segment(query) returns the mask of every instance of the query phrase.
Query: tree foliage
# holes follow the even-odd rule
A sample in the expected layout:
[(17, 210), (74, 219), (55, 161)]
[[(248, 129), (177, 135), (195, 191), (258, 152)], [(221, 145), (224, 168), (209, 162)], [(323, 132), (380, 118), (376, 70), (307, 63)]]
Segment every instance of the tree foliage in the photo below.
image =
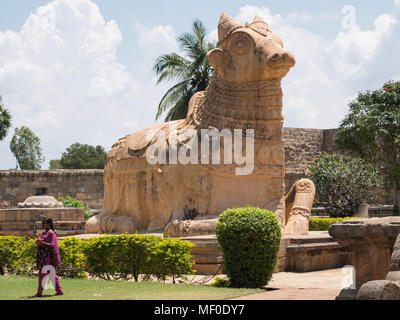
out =
[[(104, 169), (107, 154), (103, 147), (99, 145), (95, 147), (87, 144), (74, 143), (65, 150), (67, 151), (63, 153), (59, 163), (62, 169)], [(53, 165), (59, 165), (53, 161)]]
[(40, 139), (27, 127), (23, 126), (20, 128), (15, 128), (15, 132), (11, 140), (10, 144), (10, 148), (12, 152), (17, 160), (18, 165), (20, 169), (25, 170), (40, 170), (41, 166), (45, 159), (42, 154), (42, 150), (40, 146)]
[(390, 181), (390, 187), (394, 189), (395, 195), (395, 205), (399, 205), (400, 167), (400, 81), (387, 81), (381, 89), (358, 94), (357, 98), (349, 104), (349, 113), (341, 123), (337, 135), (336, 142), (341, 148), (353, 151), (359, 156), (365, 160), (380, 166), (383, 165), (387, 168)]
[(205, 39), (206, 35), (206, 30), (201, 21), (197, 20), (193, 22), (192, 33), (185, 33), (177, 39), (180, 48), (184, 55), (184, 57), (176, 53), (165, 54), (157, 58), (155, 63), (153, 69), (159, 77), (158, 82), (175, 80), (179, 82), (169, 89), (160, 101), (156, 118), (157, 120), (164, 112), (168, 112), (165, 118), (165, 122), (185, 118), (188, 111), (188, 106), (190, 99), (196, 92), (205, 90), (213, 73), (213, 69), (206, 58), (207, 52), (215, 48), (215, 44), (209, 42)]
[(323, 153), (311, 166), (309, 170), (308, 178), (312, 180), (316, 187), (316, 199), (319, 204), (323, 206), (328, 214), (332, 217), (348, 217), (353, 215), (354, 211), (363, 202), (373, 203), (376, 196), (376, 190), (380, 185), (380, 179), (379, 170), (371, 164), (367, 163), (360, 158), (354, 158), (350, 159), (338, 154), (333, 154)]
[(2, 98), (0, 95), (0, 141), (4, 139), (6, 136), (10, 127), (11, 127), (11, 116), (7, 109), (5, 107), (2, 100)]

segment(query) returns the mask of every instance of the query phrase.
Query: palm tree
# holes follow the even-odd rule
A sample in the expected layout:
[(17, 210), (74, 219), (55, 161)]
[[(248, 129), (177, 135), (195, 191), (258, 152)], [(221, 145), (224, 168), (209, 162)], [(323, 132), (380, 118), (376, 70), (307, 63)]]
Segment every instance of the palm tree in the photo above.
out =
[(192, 29), (192, 33), (186, 33), (176, 39), (184, 56), (174, 53), (166, 54), (158, 57), (154, 65), (153, 69), (159, 77), (157, 84), (163, 81), (176, 80), (179, 82), (168, 90), (159, 103), (156, 119), (158, 119), (164, 112), (168, 111), (164, 121), (170, 121), (185, 118), (187, 114), (189, 101), (196, 92), (205, 90), (213, 73), (213, 69), (206, 59), (207, 52), (215, 48), (215, 44), (209, 42), (205, 39), (206, 35), (206, 30), (203, 24), (200, 20), (195, 20)]
[(0, 141), (4, 139), (7, 134), (9, 127), (10, 129), (11, 123), (11, 116), (5, 107), (2, 100), (2, 98), (0, 95)]

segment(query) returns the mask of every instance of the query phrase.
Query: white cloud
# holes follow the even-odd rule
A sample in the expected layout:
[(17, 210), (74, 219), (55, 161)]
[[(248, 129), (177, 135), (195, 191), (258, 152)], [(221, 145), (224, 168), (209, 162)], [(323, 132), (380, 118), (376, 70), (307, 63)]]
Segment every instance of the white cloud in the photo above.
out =
[[(170, 25), (147, 26), (136, 19), (135, 26), (141, 57), (138, 69), (132, 74), (118, 61), (117, 50), (124, 37), (115, 21), (105, 21), (97, 5), (89, 0), (55, 0), (40, 8), (29, 16), (20, 31), (0, 31), (0, 92), (6, 105), (12, 114), (14, 127), (28, 125), (41, 139), (47, 160), (59, 158), (64, 149), (75, 142), (103, 145), (107, 149), (120, 137), (153, 123), (158, 103), (169, 84), (155, 86), (155, 76), (150, 71), (155, 58), (161, 54), (178, 51), (175, 29)], [(396, 68), (400, 50), (399, 37), (400, 0), (394, 0), (394, 11), (377, 17), (373, 28), (364, 30), (357, 26), (349, 30), (341, 30), (332, 40), (308, 31), (304, 26), (313, 19), (319, 20), (325, 15), (293, 12), (285, 17), (271, 12), (269, 8), (246, 5), (235, 16), (242, 23), (249, 22), (257, 15), (265, 19), (275, 33), (282, 37), (286, 48), (296, 55), (297, 64), (283, 81), (285, 125), (299, 127), (337, 127), (347, 111), (347, 102), (359, 91), (376, 88), (389, 79), (399, 79), (399, 72)], [(0, 145), (0, 168), (6, 169), (16, 164), (8, 147), (12, 132)], [(217, 29), (207, 35), (211, 41), (217, 40)], [(341, 16), (329, 15), (340, 23)], [(140, 72), (140, 80), (147, 76), (148, 81), (137, 81)]]
[[(11, 112), (13, 119), (13, 127), (28, 126), (40, 137), (47, 161), (59, 157), (66, 147), (75, 142), (86, 143), (95, 145), (99, 144), (109, 149), (116, 140), (130, 132), (138, 129), (137, 124), (144, 126), (153, 123), (158, 100), (162, 94), (163, 87), (156, 87), (153, 81), (142, 85), (117, 59), (117, 48), (123, 38), (116, 21), (105, 21), (97, 5), (89, 0), (55, 0), (44, 6), (39, 8), (29, 16), (19, 32), (9, 31), (0, 32), (0, 87), (4, 102)], [(170, 26), (160, 27), (155, 30), (147, 30), (146, 37), (142, 35), (140, 42), (152, 53), (157, 53), (156, 44), (156, 37), (171, 39), (166, 36), (174, 34)], [(4, 170), (14, 165), (15, 161), (9, 149), (9, 142), (13, 132), (0, 144), (0, 165)], [(167, 42), (158, 43), (158, 49), (174, 49)]]
[[(400, 44), (397, 40), (400, 36), (400, 31), (398, 19), (400, 15), (395, 9), (391, 14), (384, 14), (376, 17), (373, 30), (363, 30), (357, 26), (339, 32), (334, 39), (328, 39), (312, 33), (304, 28), (296, 26), (300, 22), (311, 21), (312, 16), (306, 12), (300, 13), (293, 13), (284, 18), (279, 14), (273, 14), (269, 8), (246, 5), (240, 9), (235, 17), (242, 25), (247, 21), (252, 21), (253, 17), (257, 15), (263, 18), (270, 26), (273, 32), (279, 35), (283, 40), (285, 47), (295, 55), (297, 64), (283, 81), (285, 126), (300, 127), (329, 128), (337, 127), (346, 114), (348, 102), (360, 91), (377, 88), (386, 81), (395, 77), (399, 72), (392, 67), (400, 53)], [(211, 35), (215, 34), (216, 30), (212, 30)], [(394, 0), (397, 5), (400, 0)], [(323, 16), (319, 13), (318, 19)], [(331, 15), (339, 21), (338, 17)]]

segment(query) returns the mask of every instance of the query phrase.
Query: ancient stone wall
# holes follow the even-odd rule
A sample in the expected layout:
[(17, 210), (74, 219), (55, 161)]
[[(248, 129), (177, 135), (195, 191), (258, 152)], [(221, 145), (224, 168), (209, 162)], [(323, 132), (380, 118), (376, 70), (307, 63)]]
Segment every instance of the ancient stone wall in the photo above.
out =
[[(100, 209), (102, 205), (104, 196), (103, 175), (103, 170), (62, 170), (40, 171), (0, 171), (0, 207), (5, 208), (15, 206), (20, 202), (24, 201), (28, 196), (34, 195), (43, 188), (47, 188), (47, 194), (55, 197), (64, 196), (71, 196), (78, 199), (90, 208), (95, 209)], [(334, 152), (343, 153), (333, 142), (337, 129), (319, 129), (285, 128), (284, 133), (286, 176), (285, 180), (286, 192), (298, 180), (305, 177), (307, 169), (324, 151), (330, 153)], [(391, 204), (393, 198), (392, 194), (384, 190), (377, 204)], [(384, 183), (388, 186), (387, 175), (384, 175)]]
[(284, 131), (285, 161), (286, 169), (290, 171), (302, 172), (306, 171), (311, 164), (320, 156), (323, 150), (324, 138), (324, 130), (320, 129), (285, 128)]
[(13, 170), (9, 171), (0, 171), (0, 208), (15, 207), (19, 202), (23, 202), (28, 197), (40, 193), (45, 193), (56, 198), (61, 196), (63, 197), (70, 196), (79, 200), (90, 208), (97, 209), (101, 208), (103, 200), (103, 170), (60, 170), (38, 171), (22, 171)]

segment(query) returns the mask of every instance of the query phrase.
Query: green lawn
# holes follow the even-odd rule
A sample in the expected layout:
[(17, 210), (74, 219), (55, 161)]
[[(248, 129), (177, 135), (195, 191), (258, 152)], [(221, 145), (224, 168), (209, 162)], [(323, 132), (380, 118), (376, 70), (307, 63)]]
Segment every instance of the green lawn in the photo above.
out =
[(182, 284), (166, 284), (155, 282), (142, 281), (138, 282), (111, 281), (80, 279), (59, 279), (64, 292), (64, 296), (56, 296), (54, 290), (44, 290), (42, 298), (31, 298), (36, 293), (38, 282), (38, 278), (13, 276), (0, 276), (0, 300), (23, 300), (27, 299), (36, 300), (111, 300), (123, 300), (127, 299), (140, 300), (223, 300), (252, 294), (265, 291), (262, 289), (245, 289), (223, 288), (216, 288), (211, 286)]

